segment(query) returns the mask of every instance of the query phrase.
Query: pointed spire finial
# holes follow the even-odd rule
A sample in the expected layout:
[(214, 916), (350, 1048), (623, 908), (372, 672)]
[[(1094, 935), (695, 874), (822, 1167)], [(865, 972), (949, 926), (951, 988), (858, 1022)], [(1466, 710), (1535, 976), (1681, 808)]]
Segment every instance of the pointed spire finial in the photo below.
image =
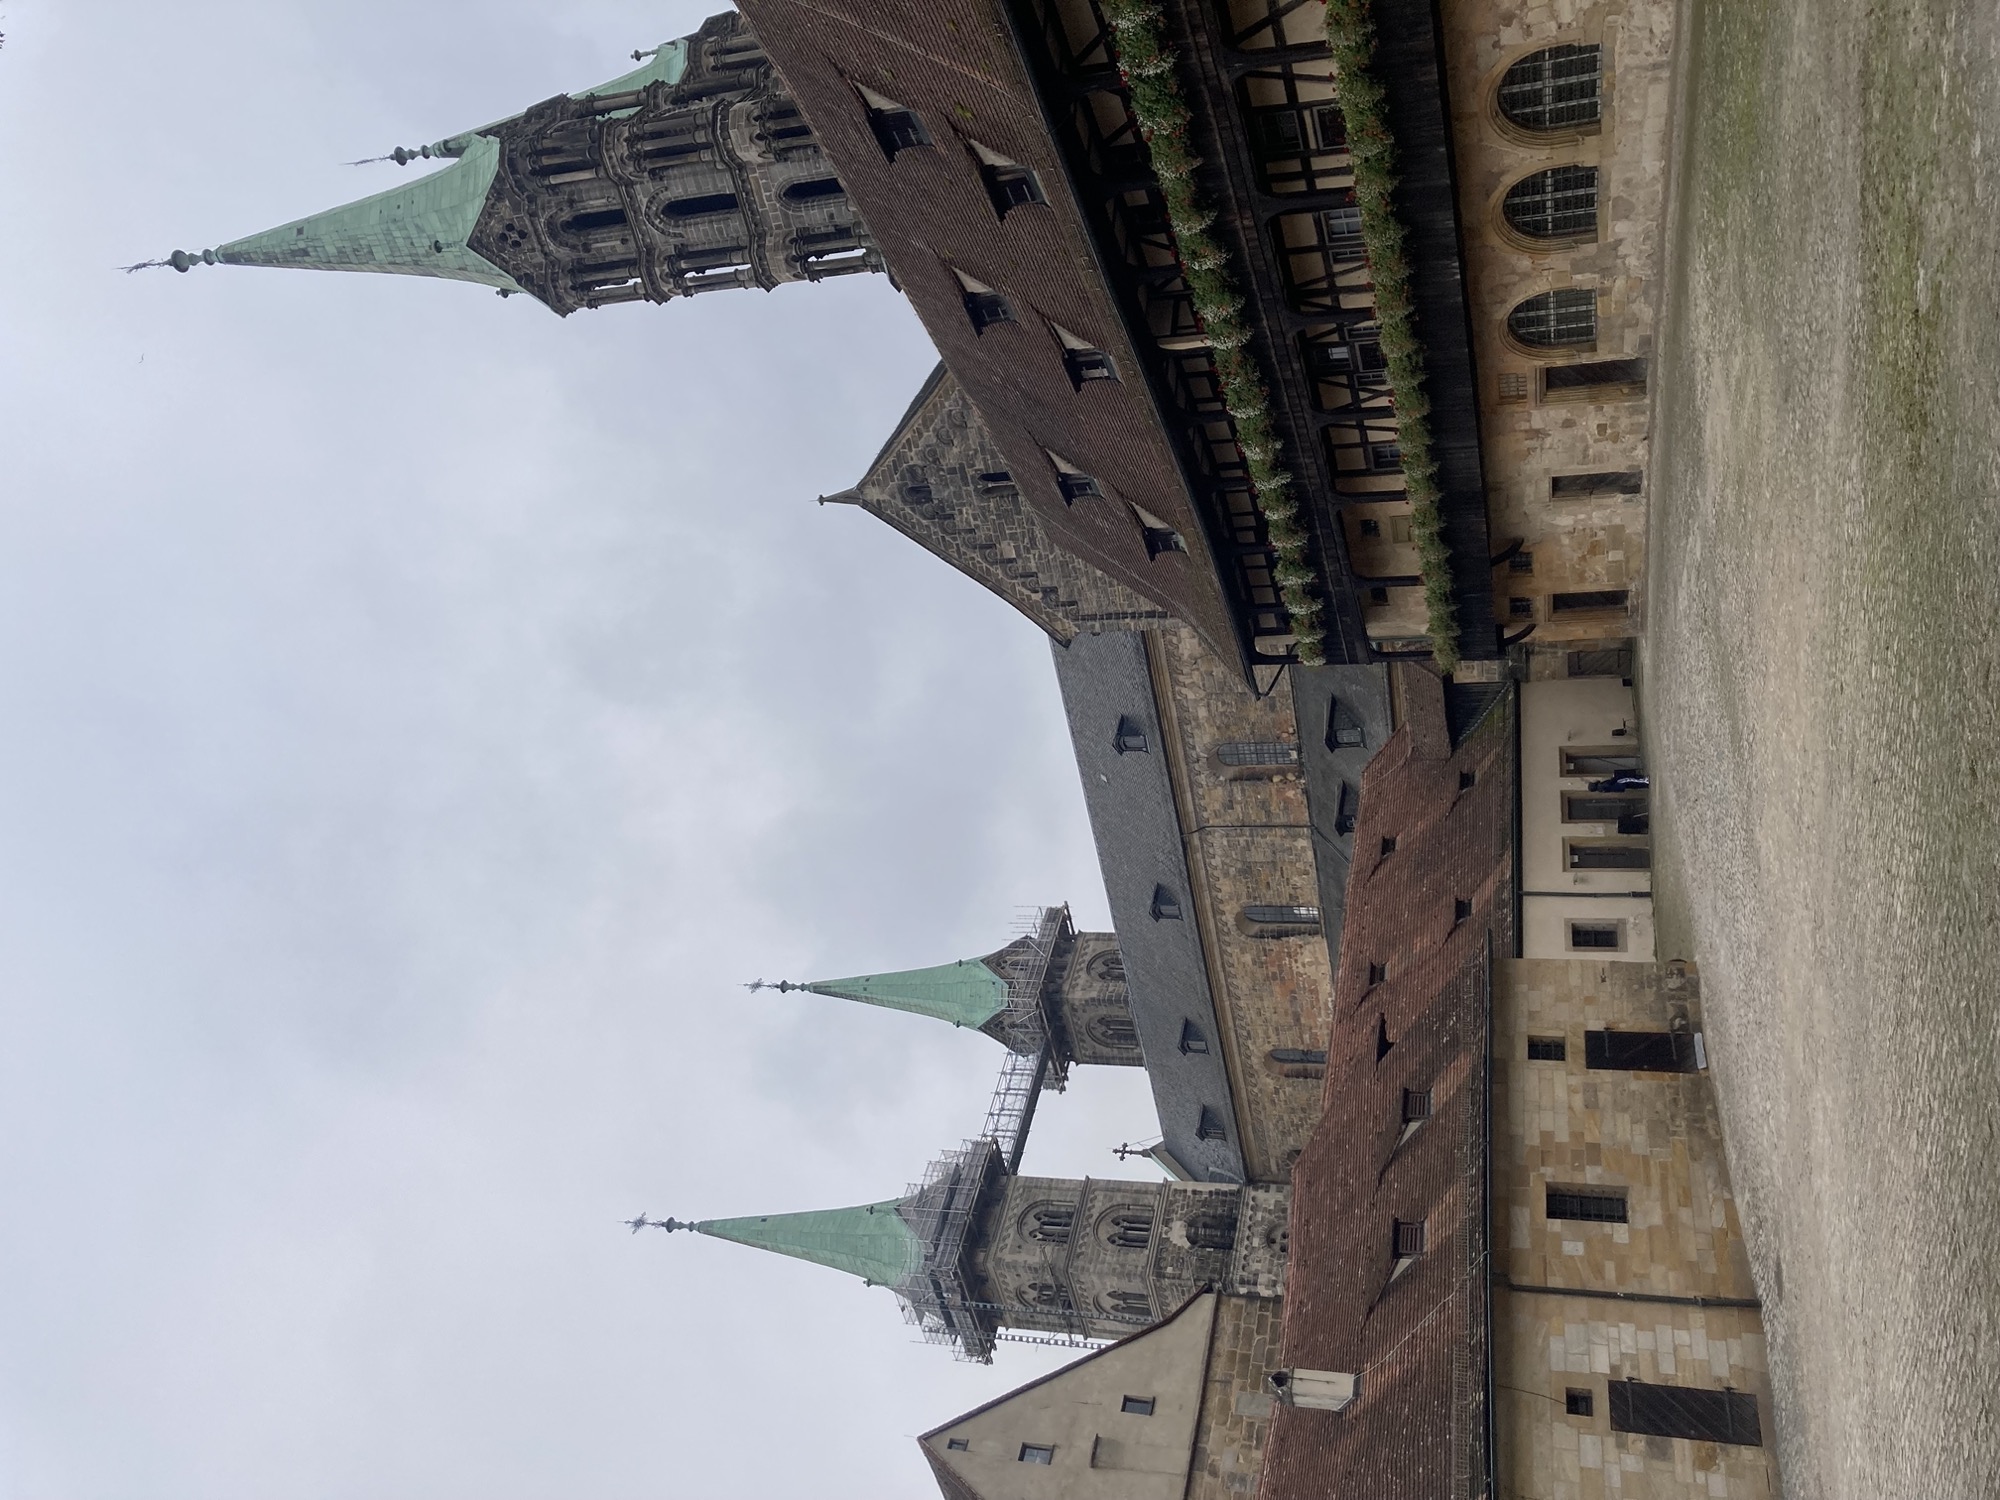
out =
[(648, 1227), (661, 1229), (668, 1232), (694, 1228), (692, 1222), (682, 1222), (670, 1217), (663, 1220), (652, 1220), (644, 1210), (637, 1218), (622, 1221), (635, 1234)]
[(176, 249), (169, 257), (137, 263), (119, 268), (128, 274), (146, 269), (170, 267), (178, 272), (185, 273), (197, 264), (213, 265), (217, 263), (216, 250), (208, 249), (192, 253)]
[(767, 989), (775, 990), (781, 993), (787, 993), (797, 990), (803, 990), (807, 986), (787, 981), (770, 982), (760, 978), (742, 986), (747, 990), (754, 993)]

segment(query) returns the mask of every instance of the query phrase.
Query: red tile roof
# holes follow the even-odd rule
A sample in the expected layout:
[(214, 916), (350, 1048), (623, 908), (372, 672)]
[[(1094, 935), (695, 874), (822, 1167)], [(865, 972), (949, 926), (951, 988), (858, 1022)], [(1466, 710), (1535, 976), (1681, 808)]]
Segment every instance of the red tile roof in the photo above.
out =
[[(1512, 953), (1514, 769), (1513, 697), (1509, 694), (1453, 749), (1439, 680), (1421, 669), (1398, 667), (1404, 722), (1364, 773), (1321, 1124), (1295, 1168), (1283, 1356), (1288, 1367), (1360, 1374), (1360, 1395), (1343, 1413), (1280, 1407), (1269, 1441), (1260, 1490), (1263, 1500), (1434, 1500), (1482, 1495), (1487, 1473), (1487, 1065), (1489, 952)], [(1423, 1225), (1423, 1250), (1397, 1271), (1396, 1224)], [(1406, 1123), (1406, 1091), (1429, 1109), (1414, 1129)]]

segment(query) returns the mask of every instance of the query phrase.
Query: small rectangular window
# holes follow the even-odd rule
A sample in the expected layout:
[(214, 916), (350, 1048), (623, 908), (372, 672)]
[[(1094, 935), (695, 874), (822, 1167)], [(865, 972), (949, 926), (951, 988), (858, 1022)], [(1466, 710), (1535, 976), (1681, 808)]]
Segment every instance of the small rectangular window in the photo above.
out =
[(1528, 399), (1529, 391), (1528, 375), (1524, 372), (1503, 372), (1498, 375), (1498, 396), (1501, 403), (1507, 404), (1524, 402)]
[(1510, 571), (1519, 574), (1532, 574), (1534, 570), (1534, 562), (1533, 553), (1528, 551), (1522, 551), (1514, 554), (1509, 560)]
[(1155, 558), (1166, 554), (1187, 552), (1185, 541), (1178, 532), (1166, 527), (1147, 526), (1142, 529), (1148, 555)]
[(948, 1451), (964, 1452), (969, 1451), (969, 1440), (961, 1438), (952, 1438), (947, 1441), (947, 1447)]
[(1473, 913), (1473, 902), (1466, 898), (1455, 898), (1454, 903), (1453, 919), (1455, 925), (1469, 919)]
[(1567, 842), (1567, 868), (1572, 871), (1609, 870), (1650, 870), (1651, 850), (1646, 843), (1634, 841), (1572, 839)]
[(1566, 1040), (1561, 1037), (1529, 1037), (1527, 1044), (1527, 1060), (1561, 1062), (1566, 1061)]
[(1611, 471), (1553, 476), (1551, 480), (1551, 497), (1555, 499), (1586, 498), (1615, 495), (1626, 496), (1640, 494), (1643, 482), (1643, 473), (1639, 471)]
[(1615, 823), (1631, 814), (1647, 812), (1648, 799), (1644, 792), (1624, 795), (1564, 793), (1562, 822), (1569, 823)]
[(1403, 1092), (1402, 1115), (1403, 1122), (1407, 1124), (1430, 1118), (1432, 1111), (1431, 1090), (1418, 1090), (1406, 1088)]
[(1601, 1223), (1628, 1223), (1627, 1201), (1623, 1191), (1550, 1188), (1546, 1190), (1545, 1216), (1550, 1220)]
[(1019, 1462), (1038, 1465), (1052, 1465), (1054, 1450), (1053, 1446), (1023, 1443), (1019, 1451)]
[(1393, 1255), (1397, 1260), (1419, 1256), (1424, 1253), (1426, 1240), (1424, 1222), (1395, 1220), (1393, 1224)]
[(1568, 924), (1569, 934), (1569, 947), (1573, 950), (1619, 951), (1623, 946), (1623, 924), (1616, 921), (1573, 921)]
[(886, 157), (892, 162), (900, 152), (930, 145), (932, 141), (923, 123), (913, 111), (901, 106), (871, 108), (868, 112), (869, 127)]
[(1102, 492), (1095, 478), (1081, 473), (1063, 472), (1058, 474), (1058, 486), (1065, 503), (1072, 504), (1082, 499), (1098, 497)]
[(1370, 519), (1362, 519), (1359, 523), (1359, 531), (1361, 536), (1368, 538), (1379, 538), (1381, 534), (1381, 528), (1378, 520)]
[(1593, 1395), (1590, 1391), (1576, 1388), (1566, 1389), (1565, 1401), (1566, 1413), (1570, 1415), (1589, 1417), (1593, 1415), (1594, 1407)]
[(1344, 116), (1337, 105), (1321, 105), (1312, 109), (1313, 131), (1317, 146), (1324, 151), (1340, 150), (1346, 146), (1347, 138)]
[(1607, 1389), (1610, 1427), (1614, 1431), (1744, 1446), (1761, 1446), (1761, 1430), (1755, 1396), (1732, 1390), (1706, 1390), (1626, 1380), (1610, 1382)]
[(1461, 793), (1473, 789), (1476, 784), (1476, 772), (1469, 770), (1461, 770), (1458, 776), (1458, 789)]
[(1629, 1071), (1689, 1072), (1696, 1071), (1691, 1034), (1677, 1032), (1607, 1031), (1586, 1032), (1586, 1067), (1593, 1070)]
[(1156, 1397), (1141, 1397), (1127, 1395), (1122, 1398), (1121, 1411), (1125, 1414), (1144, 1416), (1155, 1415)]
[(1401, 468), (1402, 454), (1399, 444), (1391, 443), (1370, 445), (1371, 465), (1378, 470), (1393, 470)]
[(1586, 397), (1597, 394), (1610, 393), (1638, 395), (1644, 392), (1646, 384), (1646, 362), (1642, 359), (1617, 359), (1544, 367), (1543, 388), (1545, 393), (1554, 396)]
[(1554, 593), (1550, 596), (1552, 611), (1557, 614), (1571, 614), (1625, 610), (1629, 605), (1629, 590), (1585, 590)]
[(1564, 748), (1561, 752), (1561, 776), (1566, 778), (1583, 777), (1597, 778), (1614, 776), (1621, 772), (1644, 773), (1643, 756), (1635, 749), (1613, 748)]
[(1533, 619), (1535, 615), (1535, 599), (1531, 596), (1517, 596), (1509, 597), (1508, 605), (1510, 617), (1520, 619)]
[(1386, 963), (1370, 963), (1367, 967), (1367, 983), (1372, 986), (1386, 982)]
[(1263, 113), (1258, 116), (1258, 138), (1262, 156), (1267, 160), (1298, 155), (1305, 148), (1300, 117), (1290, 108)]

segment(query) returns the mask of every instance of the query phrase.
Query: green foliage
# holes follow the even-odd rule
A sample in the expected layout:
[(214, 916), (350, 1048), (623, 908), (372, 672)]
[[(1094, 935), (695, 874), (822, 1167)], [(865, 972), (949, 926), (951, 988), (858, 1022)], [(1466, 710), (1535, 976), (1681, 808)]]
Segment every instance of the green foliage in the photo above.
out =
[(1188, 142), (1191, 115), (1177, 80), (1175, 55), (1163, 44), (1158, 7), (1147, 0), (1103, 0), (1102, 10), (1114, 35), (1120, 66), (1165, 199), (1186, 281), (1209, 342), (1223, 401), (1234, 424), (1250, 480), (1279, 560), (1274, 570), (1291, 621), (1300, 660), (1314, 665), (1324, 660), (1323, 608), (1312, 587), (1319, 579), (1310, 562), (1308, 533), (1291, 490), (1292, 478), (1280, 463), (1280, 444), (1271, 423), (1269, 390), (1250, 350), (1251, 332), (1243, 318), (1244, 300), (1228, 268), (1228, 255), (1210, 232), (1215, 216), (1201, 204), (1194, 179), (1199, 163)]
[(1458, 625), (1450, 572), (1451, 559), (1437, 504), (1441, 496), (1429, 430), (1423, 347), (1415, 326), (1404, 232), (1394, 210), (1395, 146), (1387, 123), (1385, 93), (1371, 71), (1375, 42), (1370, 0), (1327, 0), (1326, 30), (1338, 77), (1338, 92), (1353, 160), (1354, 185), (1381, 331), (1381, 342), (1398, 423), (1398, 434), (1427, 609), (1427, 629), (1437, 664), (1448, 673), (1458, 667)]

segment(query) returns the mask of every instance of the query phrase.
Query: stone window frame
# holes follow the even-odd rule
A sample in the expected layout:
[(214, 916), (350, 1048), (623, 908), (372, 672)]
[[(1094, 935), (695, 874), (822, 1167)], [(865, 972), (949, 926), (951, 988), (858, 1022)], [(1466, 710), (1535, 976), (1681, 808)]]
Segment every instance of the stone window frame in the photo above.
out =
[[(1505, 242), (1531, 253), (1555, 252), (1600, 242), (1605, 204), (1601, 169), (1593, 162), (1571, 161), (1539, 166), (1508, 181), (1497, 193), (1493, 206), (1497, 234)], [(1546, 220), (1547, 228), (1527, 227)]]
[[(1489, 75), (1487, 94), (1490, 115), (1503, 134), (1516, 140), (1541, 146), (1600, 133), (1611, 105), (1611, 74), (1606, 65), (1608, 50), (1601, 41), (1572, 37), (1561, 40), (1544, 37), (1512, 50), (1500, 59)], [(1588, 54), (1590, 82), (1594, 84), (1588, 95), (1588, 113), (1581, 118), (1535, 119), (1538, 110), (1553, 114), (1585, 104), (1584, 98), (1557, 100), (1546, 96), (1555, 89), (1582, 81), (1582, 70), (1575, 70), (1570, 78), (1531, 78), (1532, 66), (1545, 58), (1544, 66), (1580, 63)], [(1539, 89), (1545, 97), (1534, 101), (1531, 94)], [(1514, 102), (1508, 99), (1510, 89), (1517, 93)]]

